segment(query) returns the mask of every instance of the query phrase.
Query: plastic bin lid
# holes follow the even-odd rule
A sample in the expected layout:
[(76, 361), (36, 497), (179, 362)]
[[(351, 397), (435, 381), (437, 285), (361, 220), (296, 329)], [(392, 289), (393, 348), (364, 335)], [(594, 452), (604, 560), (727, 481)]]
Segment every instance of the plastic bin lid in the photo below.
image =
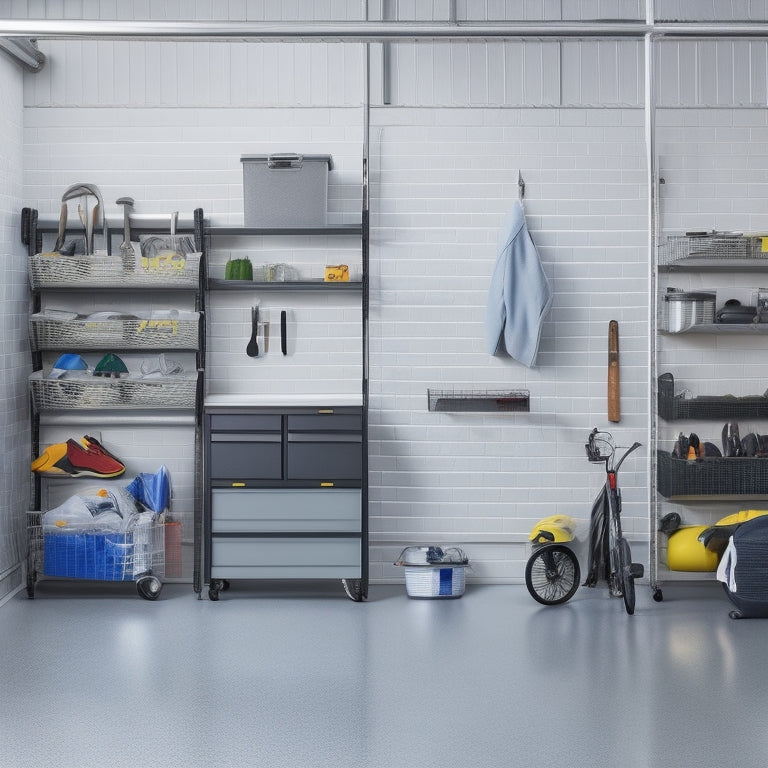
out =
[(401, 553), (394, 565), (421, 566), (434, 567), (454, 565), (466, 565), (469, 561), (465, 553), (458, 547), (443, 548), (436, 545), (431, 546), (416, 546), (406, 547)]
[(292, 153), (273, 153), (271, 154), (255, 154), (241, 155), (240, 162), (265, 162), (271, 158), (283, 159), (287, 160), (292, 157), (296, 158), (300, 158), (308, 162), (327, 162), (329, 170), (333, 170), (332, 155)]

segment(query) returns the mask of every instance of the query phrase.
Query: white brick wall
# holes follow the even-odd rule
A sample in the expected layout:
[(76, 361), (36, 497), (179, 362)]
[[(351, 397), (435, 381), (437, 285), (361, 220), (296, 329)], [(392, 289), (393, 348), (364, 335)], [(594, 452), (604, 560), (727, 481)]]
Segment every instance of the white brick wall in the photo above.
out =
[[(614, 433), (626, 443), (644, 438), (647, 413), (647, 262), (644, 213), (642, 112), (630, 110), (380, 110), (373, 114), (373, 176), (371, 404), (371, 526), (378, 577), (394, 577), (397, 548), (410, 541), (454, 541), (463, 545), (475, 562), (474, 578), (520, 578), (526, 534), (537, 518), (561, 511), (585, 520), (601, 474), (588, 466), (582, 447), (591, 426), (606, 426), (605, 395), (608, 320), (620, 320), (623, 422)], [(487, 356), (483, 343), (484, 309), (501, 220), (517, 194), (518, 168), (525, 178), (527, 220), (554, 291), (553, 308), (543, 330), (537, 369), (529, 370), (517, 363)], [(531, 414), (441, 414), (427, 412), (427, 388), (492, 389), (524, 386), (532, 391)], [(626, 531), (635, 539), (647, 531), (647, 494), (643, 458), (628, 462), (624, 475)]]

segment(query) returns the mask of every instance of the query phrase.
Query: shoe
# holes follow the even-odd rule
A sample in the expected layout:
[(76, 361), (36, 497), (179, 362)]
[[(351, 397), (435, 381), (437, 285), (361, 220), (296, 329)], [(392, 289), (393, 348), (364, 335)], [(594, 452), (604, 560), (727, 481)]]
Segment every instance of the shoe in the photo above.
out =
[(122, 464), (121, 460), (111, 453), (95, 438), (89, 435), (85, 435), (80, 441), (83, 446), (90, 452), (102, 454), (113, 459), (119, 463)]
[(96, 450), (87, 449), (73, 439), (69, 439), (66, 444), (66, 454), (55, 463), (56, 471), (62, 471), (67, 474), (74, 477), (85, 475), (104, 478), (117, 477), (125, 472), (125, 465), (110, 454)]
[(688, 458), (689, 438), (682, 433), (679, 433), (678, 437), (672, 452), (672, 456), (676, 458), (686, 459)]
[(738, 424), (734, 423), (726, 423), (723, 428), (722, 432), (723, 454), (726, 457), (736, 457), (741, 455), (741, 444)]
[(34, 472), (44, 472), (58, 474), (65, 474), (64, 470), (60, 469), (55, 465), (64, 457), (66, 457), (67, 449), (66, 443), (59, 443), (51, 446), (45, 449), (42, 454), (31, 463), (31, 470)]
[(98, 362), (94, 370), (93, 376), (110, 377), (118, 378), (123, 374), (128, 374), (128, 369), (122, 359), (118, 356), (112, 353), (108, 353)]

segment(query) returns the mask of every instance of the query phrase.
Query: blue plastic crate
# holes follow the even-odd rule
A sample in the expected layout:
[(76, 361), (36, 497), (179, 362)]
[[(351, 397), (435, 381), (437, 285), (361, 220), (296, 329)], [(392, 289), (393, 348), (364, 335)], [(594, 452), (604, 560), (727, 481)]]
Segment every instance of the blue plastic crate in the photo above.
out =
[(70, 578), (112, 581), (128, 581), (133, 579), (133, 548), (132, 535), (128, 533), (114, 533), (68, 532), (44, 533), (44, 547), (43, 570), (44, 575)]

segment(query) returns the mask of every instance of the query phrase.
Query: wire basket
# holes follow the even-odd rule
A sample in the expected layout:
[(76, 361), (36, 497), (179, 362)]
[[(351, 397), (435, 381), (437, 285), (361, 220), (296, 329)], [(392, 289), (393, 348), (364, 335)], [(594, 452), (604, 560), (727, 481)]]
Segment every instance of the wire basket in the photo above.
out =
[(741, 234), (711, 232), (699, 234), (673, 235), (667, 237), (667, 241), (659, 247), (659, 265), (667, 266), (682, 262), (694, 263), (700, 261), (704, 263), (715, 260), (759, 260), (768, 258), (768, 251), (763, 251), (763, 243), (766, 238), (758, 236), (745, 236)]
[(735, 496), (764, 495), (768, 494), (768, 458), (751, 457), (713, 458), (690, 460), (678, 458), (665, 451), (657, 451), (657, 478), (659, 494), (667, 498), (682, 496)]
[(165, 527), (161, 517), (151, 519), (141, 520), (141, 524), (132, 524), (129, 530), (124, 532), (112, 531), (72, 530), (63, 529), (54, 531), (39, 526), (30, 530), (30, 535), (42, 553), (42, 575), (66, 578), (111, 581), (132, 581), (149, 572), (161, 579), (165, 576), (165, 558), (164, 549)]
[(86, 318), (68, 319), (59, 319), (40, 314), (32, 315), (30, 319), (30, 338), (33, 351), (49, 349), (101, 349), (109, 347), (119, 347), (125, 349), (197, 349), (199, 342), (199, 313), (186, 312), (183, 319), (155, 319), (150, 317), (131, 319), (112, 319), (93, 321)]
[(191, 253), (180, 259), (169, 263), (152, 263), (147, 267), (127, 265), (121, 255), (86, 255), (65, 256), (55, 253), (42, 253), (31, 256), (28, 264), (30, 284), (33, 289), (48, 288), (68, 288), (89, 287), (106, 288), (145, 287), (194, 288), (198, 287), (201, 253)]
[(140, 379), (133, 378), (103, 379), (88, 374), (74, 375), (70, 374), (60, 379), (45, 379), (40, 371), (36, 371), (29, 379), (34, 408), (38, 411), (65, 409), (190, 409), (196, 407), (197, 375), (177, 376)]
[(722, 419), (747, 418), (763, 418), (768, 417), (768, 397), (762, 396), (748, 396), (744, 397), (724, 396), (702, 396), (691, 398), (686, 398), (679, 396), (671, 396), (658, 392), (658, 408), (659, 416), (668, 421), (687, 419), (717, 420)]
[(530, 412), (530, 400), (529, 391), (524, 389), (512, 390), (445, 390), (427, 389), (429, 411), (441, 412)]

